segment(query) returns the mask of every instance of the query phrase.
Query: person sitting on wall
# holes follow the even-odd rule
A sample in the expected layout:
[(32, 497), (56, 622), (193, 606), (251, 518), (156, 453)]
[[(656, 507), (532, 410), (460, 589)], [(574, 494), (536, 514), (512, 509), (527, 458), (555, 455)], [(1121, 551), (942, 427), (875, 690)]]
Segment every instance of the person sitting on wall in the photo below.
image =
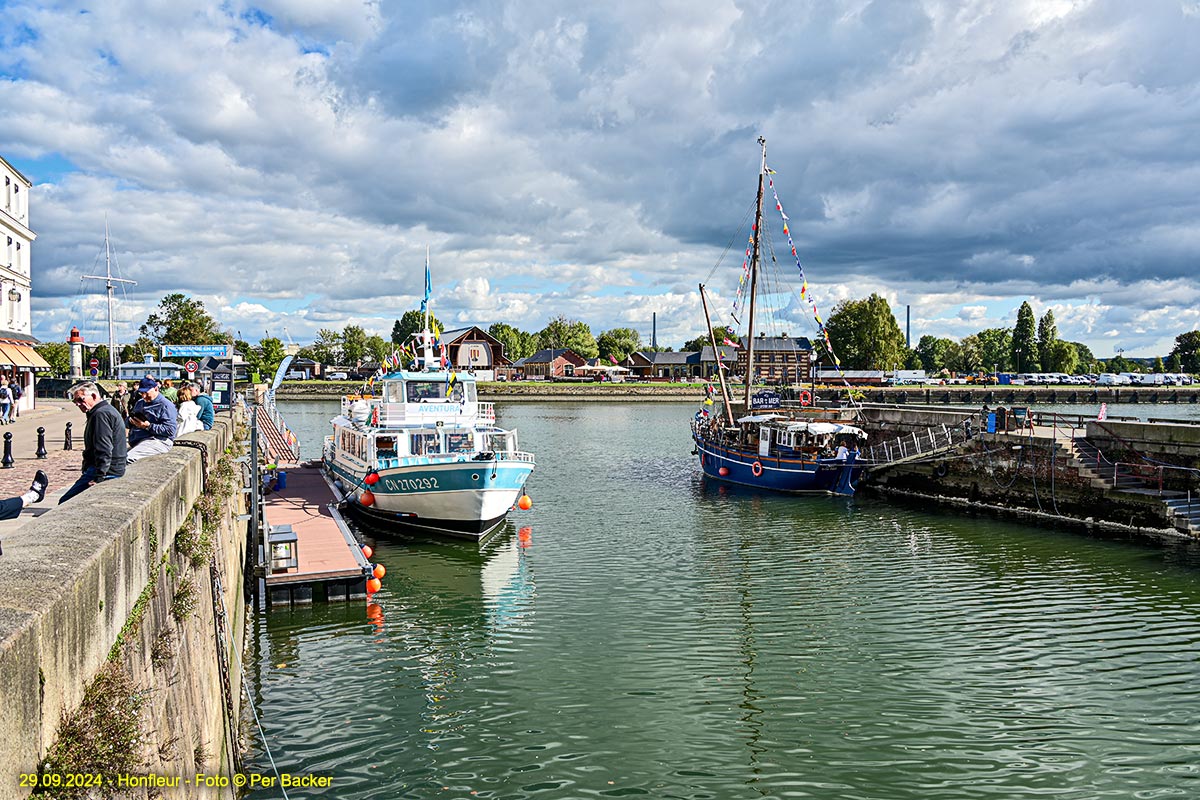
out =
[(186, 381), (181, 384), (180, 391), (184, 385), (190, 389), (191, 400), (197, 404), (200, 409), (198, 417), (204, 430), (211, 430), (215, 421), (215, 408), (212, 399), (203, 390), (199, 382), (190, 382)]
[(16, 518), (24, 507), (33, 503), (43, 501), (48, 485), (48, 477), (44, 471), (37, 470), (28, 492), (20, 496), (0, 500), (0, 520), (6, 520)]
[(81, 477), (60, 497), (59, 504), (63, 503), (92, 486), (103, 481), (121, 477), (125, 474), (127, 450), (125, 423), (120, 414), (113, 405), (102, 398), (98, 385), (91, 381), (78, 384), (69, 391), (72, 401), (86, 416)]
[(175, 406), (159, 392), (159, 384), (154, 378), (147, 376), (139, 383), (138, 392), (141, 397), (136, 403), (130, 413), (129, 422), (130, 429), (129, 440), (128, 463), (133, 463), (147, 456), (166, 452), (172, 447), (177, 430), (177, 412)]

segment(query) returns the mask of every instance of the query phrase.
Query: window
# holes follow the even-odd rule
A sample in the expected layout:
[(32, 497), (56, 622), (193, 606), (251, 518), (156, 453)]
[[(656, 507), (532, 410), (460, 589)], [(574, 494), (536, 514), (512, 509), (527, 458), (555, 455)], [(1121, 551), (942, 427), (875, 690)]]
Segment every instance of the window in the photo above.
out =
[(437, 432), (418, 432), (410, 434), (410, 453), (413, 455), (428, 455), (440, 452), (439, 439)]
[(474, 451), (474, 434), (470, 430), (466, 432), (446, 433), (446, 451), (450, 453), (470, 453)]
[(446, 381), (407, 381), (406, 386), (406, 398), (408, 403), (460, 403), (464, 402), (464, 387), (462, 382), (457, 381), (450, 387)]

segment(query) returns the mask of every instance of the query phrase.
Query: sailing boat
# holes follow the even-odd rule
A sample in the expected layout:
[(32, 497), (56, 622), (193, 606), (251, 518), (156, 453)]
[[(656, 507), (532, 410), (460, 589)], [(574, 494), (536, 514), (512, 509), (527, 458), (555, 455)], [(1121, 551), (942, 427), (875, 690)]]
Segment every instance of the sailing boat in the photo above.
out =
[[(754, 354), (759, 274), (763, 258), (763, 204), (765, 185), (770, 184), (783, 224), (783, 231), (791, 244), (787, 221), (767, 166), (765, 138), (757, 139), (762, 149), (753, 232), (743, 271), (743, 285), (748, 278), (749, 296), (744, 415), (736, 418), (708, 309), (704, 284), (699, 287), (710, 339), (718, 356), (718, 376), (724, 413), (717, 413), (712, 383), (703, 406), (696, 412), (690, 427), (702, 470), (707, 477), (757, 488), (796, 493), (805, 492), (852, 495), (855, 483), (864, 466), (858, 459), (858, 446), (867, 435), (859, 428), (847, 422), (824, 418), (825, 414), (811, 410), (787, 411), (781, 408), (777, 394), (767, 391), (754, 392)], [(828, 351), (832, 354), (832, 347), (814, 305), (814, 315)], [(806, 407), (812, 399), (810, 392), (802, 391), (799, 400)], [(798, 258), (797, 265), (801, 269), (802, 295), (808, 292)]]
[(479, 540), (498, 528), (524, 493), (525, 484), (535, 465), (534, 455), (518, 450), (517, 433), (496, 427), (494, 404), (478, 402), (475, 376), (452, 370), (429, 315), (430, 279), (427, 256), (423, 331), (409, 349), (393, 353), (359, 392), (343, 397), (341, 413), (331, 421), (334, 433), (325, 440), (323, 464), (347, 497), (352, 512), (376, 529), (415, 532)]

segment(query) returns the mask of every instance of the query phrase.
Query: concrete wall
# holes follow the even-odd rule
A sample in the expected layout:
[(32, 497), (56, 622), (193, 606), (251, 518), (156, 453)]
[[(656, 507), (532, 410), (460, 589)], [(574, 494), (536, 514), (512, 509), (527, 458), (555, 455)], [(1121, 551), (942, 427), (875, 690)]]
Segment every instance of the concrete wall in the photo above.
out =
[[(176, 544), (177, 531), (195, 515), (202, 488), (202, 453), (179, 445), (169, 453), (133, 464), (124, 478), (100, 485), (26, 524), (18, 547), (12, 542), (0, 558), (0, 764), (1, 795), (11, 797), (16, 775), (33, 771), (55, 741), (61, 717), (79, 708), (86, 687), (107, 661), (124, 629), (124, 643), (115, 656), (147, 699), (142, 714), (145, 773), (189, 776), (194, 770), (229, 774), (232, 745), (227, 730), (208, 560), (197, 566)], [(239, 470), (232, 499), (222, 498), (213, 561), (219, 573), (228, 635), (222, 648), (235, 666), (240, 658), (244, 611), (241, 593), (245, 542), (244, 525), (232, 519), (244, 504)], [(213, 430), (183, 437), (206, 444), (210, 455), (210, 473), (233, 436), (233, 424), (222, 414)], [(172, 605), (182, 585), (196, 588), (195, 610), (179, 621), (172, 614)], [(238, 703), (240, 688), (236, 671), (232, 682), (232, 699)], [(135, 615), (135, 606), (146, 593), (145, 613)], [(197, 754), (207, 754), (207, 764), (195, 764)], [(126, 627), (133, 616), (141, 618), (137, 627)]]

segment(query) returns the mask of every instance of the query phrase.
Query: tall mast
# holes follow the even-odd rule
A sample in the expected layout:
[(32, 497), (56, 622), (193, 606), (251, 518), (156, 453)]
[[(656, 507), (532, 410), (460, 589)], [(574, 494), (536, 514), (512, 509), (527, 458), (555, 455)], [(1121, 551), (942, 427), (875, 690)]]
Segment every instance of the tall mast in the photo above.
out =
[(718, 376), (725, 410), (729, 426), (734, 427), (735, 423), (730, 396), (726, 384), (724, 372), (721, 368), (720, 352), (716, 342), (711, 320), (708, 310), (704, 286), (700, 284), (699, 289), (710, 339), (718, 366)]
[(750, 268), (751, 281), (750, 288), (750, 301), (748, 323), (747, 368), (745, 379), (745, 412), (750, 413), (750, 400), (753, 386), (754, 366), (754, 334), (757, 276), (760, 257), (762, 212), (766, 169), (766, 140), (761, 135), (757, 140), (761, 147), (762, 154), (758, 187), (754, 227), (753, 250)]
[(431, 314), (429, 308), (431, 303), (430, 290), (430, 271), (429, 247), (427, 244), (427, 251), (425, 268), (426, 282), (426, 301), (423, 305), (425, 311), (423, 336), (424, 344), (423, 350), (424, 354), (423, 367), (425, 371), (429, 371), (432, 358), (432, 338), (430, 326), (430, 318)]
[(113, 278), (111, 268), (111, 253), (109, 239), (108, 221), (106, 213), (105, 218), (105, 244), (106, 274), (102, 276), (84, 275), (81, 279), (91, 279), (102, 280), (106, 281), (108, 321), (108, 376), (111, 378), (115, 376), (115, 343), (113, 311), (114, 283), (124, 283), (136, 285), (136, 281), (120, 278)]

